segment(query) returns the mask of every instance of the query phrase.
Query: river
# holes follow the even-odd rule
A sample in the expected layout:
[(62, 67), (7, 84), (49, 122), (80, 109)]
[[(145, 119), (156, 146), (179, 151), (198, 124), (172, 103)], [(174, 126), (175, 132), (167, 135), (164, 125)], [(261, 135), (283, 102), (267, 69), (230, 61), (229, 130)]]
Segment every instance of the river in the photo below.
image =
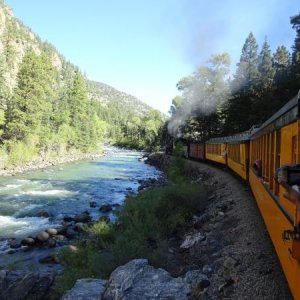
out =
[[(97, 220), (101, 215), (99, 207), (104, 204), (122, 204), (128, 192), (137, 192), (139, 186), (138, 181), (149, 178), (157, 178), (160, 173), (154, 168), (137, 160), (144, 154), (140, 152), (124, 150), (111, 147), (106, 149), (107, 155), (92, 161), (82, 161), (30, 172), (12, 177), (0, 177), (0, 264), (9, 249), (8, 239), (14, 238), (21, 239), (44, 229), (61, 225), (64, 216), (69, 216), (88, 211), (93, 219)], [(36, 216), (42, 211), (47, 211), (51, 217), (45, 218)], [(90, 208), (90, 201), (96, 201), (96, 208)]]

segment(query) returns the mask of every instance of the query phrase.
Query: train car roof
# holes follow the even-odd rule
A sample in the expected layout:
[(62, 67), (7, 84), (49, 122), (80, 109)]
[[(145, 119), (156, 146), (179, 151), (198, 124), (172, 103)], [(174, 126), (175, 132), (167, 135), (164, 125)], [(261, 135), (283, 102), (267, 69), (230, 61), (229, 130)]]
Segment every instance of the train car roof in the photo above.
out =
[(298, 94), (298, 95), (293, 98), (288, 102), (278, 111), (260, 126), (260, 127), (256, 132), (252, 134), (251, 139), (254, 139), (264, 134), (268, 133), (287, 125), (293, 122), (298, 119), (299, 115), (299, 108), (300, 94), (300, 90)]
[(255, 132), (259, 129), (258, 128), (257, 126), (253, 126), (252, 128), (246, 131), (230, 136), (216, 138), (212, 138), (207, 141), (208, 144), (215, 144), (234, 143), (242, 143), (250, 140), (250, 138), (253, 134)]

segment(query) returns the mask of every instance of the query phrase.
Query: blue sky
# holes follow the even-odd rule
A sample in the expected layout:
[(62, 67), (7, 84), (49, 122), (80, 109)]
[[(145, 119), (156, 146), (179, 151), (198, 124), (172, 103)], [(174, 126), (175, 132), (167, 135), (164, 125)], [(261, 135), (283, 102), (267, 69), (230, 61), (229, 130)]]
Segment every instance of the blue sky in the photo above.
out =
[(16, 16), (20, 19), (44, 40), (50, 41), (68, 60), (80, 67), (88, 78), (106, 83), (135, 96), (154, 107), (164, 112), (168, 111), (172, 99), (177, 93), (176, 84), (181, 77), (191, 74), (197, 65), (206, 63), (210, 55), (226, 51), (231, 55), (233, 67), (237, 62), (246, 37), (252, 30), (260, 46), (266, 35), (273, 50), (279, 45), (292, 46), (295, 34), (289, 22), (289, 17), (300, 12), (299, 0), (254, 0), (250, 1), (234, 0), (99, 0), (6, 0), (7, 4), (12, 8)]

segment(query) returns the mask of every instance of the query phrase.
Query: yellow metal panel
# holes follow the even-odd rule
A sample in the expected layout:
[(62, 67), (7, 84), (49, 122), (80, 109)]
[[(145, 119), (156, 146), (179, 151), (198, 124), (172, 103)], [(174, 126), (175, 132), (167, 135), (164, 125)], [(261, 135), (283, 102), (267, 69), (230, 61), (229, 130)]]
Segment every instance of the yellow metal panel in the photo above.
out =
[(224, 156), (217, 155), (208, 153), (206, 153), (206, 159), (209, 160), (217, 162), (222, 164), (226, 164), (226, 160)]
[(246, 180), (247, 180), (247, 171), (244, 165), (238, 163), (229, 158), (228, 159), (227, 164), (229, 168), (230, 168), (241, 177)]
[[(292, 137), (298, 135), (298, 126), (297, 122), (296, 122), (282, 128), (281, 129), (281, 141), (280, 162), (280, 166), (282, 166), (288, 164), (292, 164)], [(294, 204), (283, 196), (285, 190), (284, 188), (280, 186), (279, 193), (280, 201), (283, 205), (294, 218), (296, 212), (296, 208)]]
[(284, 242), (282, 238), (282, 232), (288, 229), (292, 230), (294, 228), (290, 223), (285, 217), (280, 210), (257, 177), (252, 170), (250, 170), (249, 181), (253, 192), (269, 233), (275, 247), (276, 251), (289, 284), (291, 290), (295, 299), (300, 299), (300, 264), (294, 259), (292, 257), (289, 250), (292, 246), (292, 243), (289, 241)]

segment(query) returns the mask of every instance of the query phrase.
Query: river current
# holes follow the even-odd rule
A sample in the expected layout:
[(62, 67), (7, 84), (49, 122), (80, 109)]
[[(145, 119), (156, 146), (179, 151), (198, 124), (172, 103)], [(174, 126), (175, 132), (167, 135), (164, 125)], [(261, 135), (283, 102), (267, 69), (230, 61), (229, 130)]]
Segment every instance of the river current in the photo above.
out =
[[(84, 161), (67, 164), (27, 173), (11, 177), (0, 177), (0, 253), (4, 253), (8, 250), (7, 239), (14, 238), (20, 239), (47, 228), (58, 226), (66, 215), (71, 216), (87, 210), (95, 221), (101, 214), (98, 208), (104, 204), (122, 204), (128, 192), (137, 192), (139, 180), (159, 177), (159, 171), (154, 168), (139, 161), (143, 153), (139, 152), (123, 150), (111, 147), (106, 149), (108, 155), (91, 161)], [(50, 214), (50, 218), (37, 217), (43, 210)], [(89, 204), (93, 200), (98, 206), (92, 209)]]

